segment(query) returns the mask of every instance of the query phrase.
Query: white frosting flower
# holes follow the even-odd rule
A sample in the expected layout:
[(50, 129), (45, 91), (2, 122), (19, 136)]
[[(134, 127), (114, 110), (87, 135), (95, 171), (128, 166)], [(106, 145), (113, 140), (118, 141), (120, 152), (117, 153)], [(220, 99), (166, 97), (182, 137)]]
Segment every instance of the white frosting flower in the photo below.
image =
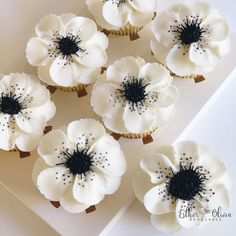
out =
[(151, 41), (151, 48), (157, 60), (167, 66), (171, 71), (180, 76), (201, 75), (214, 69), (225, 55), (229, 53), (230, 47), (230, 42), (229, 35), (230, 31), (229, 26), (226, 20), (217, 10), (212, 8), (207, 2), (192, 2), (181, 4), (173, 5), (161, 12), (159, 12), (152, 24), (152, 31), (155, 36)]
[(89, 10), (91, 14), (93, 14), (97, 23), (106, 29), (111, 30), (117, 30), (124, 27), (129, 23), (131, 25), (135, 27), (141, 27), (145, 25), (150, 22), (153, 18), (157, 7), (157, 0), (145, 0), (145, 2), (142, 0), (86, 0), (87, 5)]
[(220, 208), (225, 209), (229, 204), (229, 181), (225, 165), (212, 153), (205, 147), (192, 141), (183, 141), (173, 147), (167, 146), (161, 148), (155, 152), (149, 154), (141, 160), (141, 164), (142, 172), (139, 172), (134, 179), (133, 184), (134, 191), (138, 199), (143, 202), (145, 207), (151, 214), (151, 222), (159, 231), (169, 232), (178, 231), (183, 227), (190, 228), (203, 225), (205, 221), (200, 219), (207, 219), (211, 217), (212, 210)]
[(119, 60), (108, 67), (105, 78), (104, 77), (98, 80), (95, 84), (92, 92), (91, 103), (96, 113), (102, 117), (106, 127), (114, 132), (121, 134), (133, 133), (136, 134), (143, 134), (168, 123), (175, 113), (175, 104), (178, 97), (178, 92), (177, 88), (171, 85), (172, 79), (168, 70), (156, 63), (147, 63), (141, 58), (126, 57)]
[(59, 16), (51, 14), (42, 19), (35, 29), (37, 37), (32, 38), (27, 44), (26, 55), (29, 63), (34, 66), (38, 66), (38, 74), (41, 80), (50, 85), (56, 85), (66, 87), (73, 87), (79, 84), (88, 84), (94, 82), (96, 75), (100, 72), (100, 68), (107, 63), (107, 56), (105, 51), (108, 46), (108, 39), (102, 32), (97, 31), (97, 27), (94, 21), (85, 17), (77, 17), (72, 14), (64, 14)]
[(71, 122), (65, 130), (59, 129), (50, 132), (43, 137), (39, 146), (38, 151), (40, 157), (35, 164), (33, 172), (33, 179), (42, 194), (48, 199), (52, 201), (59, 201), (62, 207), (66, 210), (73, 213), (82, 212), (90, 206), (97, 204), (103, 199), (105, 195), (114, 193), (120, 185), (121, 177), (124, 173), (126, 169), (126, 160), (118, 142), (112, 137), (105, 133), (104, 127), (97, 121), (89, 119), (82, 119), (80, 120)]
[(39, 141), (43, 134), (43, 132), (47, 122), (55, 116), (55, 105), (50, 99), (50, 93), (45, 87), (40, 84), (38, 79), (23, 73), (16, 73), (8, 75), (0, 77), (0, 149), (8, 151), (16, 148), (24, 152), (28, 152), (34, 150), (38, 145)]

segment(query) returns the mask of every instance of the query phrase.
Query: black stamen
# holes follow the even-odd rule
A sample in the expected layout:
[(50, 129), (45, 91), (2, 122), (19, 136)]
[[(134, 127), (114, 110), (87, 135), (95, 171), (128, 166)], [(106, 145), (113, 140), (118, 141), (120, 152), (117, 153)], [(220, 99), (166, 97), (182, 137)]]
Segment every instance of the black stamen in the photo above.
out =
[(199, 171), (199, 167), (195, 168), (192, 165), (192, 163), (190, 163), (189, 167), (185, 167), (180, 164), (180, 170), (172, 176), (169, 182), (168, 189), (169, 193), (173, 196), (179, 199), (186, 200), (188, 201), (194, 199), (194, 198), (197, 194), (201, 197), (201, 192), (205, 190), (205, 186), (204, 181), (206, 180), (206, 176)]
[(82, 175), (89, 171), (92, 171), (91, 167), (93, 166), (93, 155), (92, 153), (88, 153), (88, 149), (81, 150), (77, 147), (71, 154), (68, 149), (62, 154), (64, 154), (66, 158), (66, 162), (61, 164), (65, 165), (70, 171), (73, 175), (80, 174), (78, 175)]
[(79, 37), (71, 36), (72, 37), (66, 36), (68, 37), (57, 38), (56, 44), (57, 42), (58, 46), (58, 50), (62, 53), (63, 56), (67, 57), (73, 55), (77, 55), (78, 52), (81, 51), (83, 52), (84, 50), (83, 49), (79, 47), (79, 43), (82, 41), (77, 38)]
[(171, 26), (171, 31), (177, 33), (178, 33), (178, 37), (180, 41), (183, 45), (189, 45), (196, 42), (201, 41), (203, 34), (207, 31), (201, 26), (202, 20), (197, 16), (195, 17), (191, 16), (189, 20), (188, 16), (183, 22), (184, 23), (179, 25), (173, 26)]
[(23, 106), (19, 101), (20, 97), (18, 97), (14, 94), (10, 93), (6, 95), (2, 94), (0, 100), (0, 111), (5, 114), (14, 115), (20, 113), (23, 108)]
[(132, 79), (128, 80), (127, 82), (123, 82), (121, 86), (124, 88), (117, 90), (120, 92), (121, 96), (125, 98), (132, 106), (133, 108), (139, 104), (143, 105), (143, 103), (145, 100), (148, 94), (145, 89), (148, 85), (149, 84), (144, 84), (144, 82), (142, 78), (140, 78), (140, 79), (133, 76), (132, 75)]

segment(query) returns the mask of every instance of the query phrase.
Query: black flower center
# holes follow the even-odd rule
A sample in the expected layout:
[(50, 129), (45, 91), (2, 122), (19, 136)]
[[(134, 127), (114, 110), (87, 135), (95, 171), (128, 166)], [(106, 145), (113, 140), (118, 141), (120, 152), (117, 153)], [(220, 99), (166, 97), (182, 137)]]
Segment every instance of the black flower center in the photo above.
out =
[(204, 191), (204, 181), (207, 177), (199, 171), (200, 167), (194, 168), (191, 163), (189, 167), (184, 167), (180, 164), (180, 171), (172, 175), (174, 176), (170, 179), (168, 191), (171, 195), (179, 199), (186, 200), (188, 201), (194, 199), (194, 198), (197, 194), (201, 196), (201, 192)]
[(65, 159), (67, 159), (66, 163), (64, 163), (65, 165), (70, 171), (73, 175), (80, 174), (84, 174), (89, 171), (90, 171), (92, 166), (93, 166), (93, 157), (91, 153), (88, 153), (88, 149), (81, 150), (75, 149), (71, 154), (68, 150), (64, 153), (67, 158)]
[(64, 56), (69, 56), (73, 54), (75, 54), (80, 50), (82, 49), (77, 45), (80, 43), (80, 40), (78, 40), (78, 37), (73, 37), (75, 36), (69, 37), (68, 36), (66, 37), (61, 38), (58, 42), (58, 47), (61, 52)]
[(204, 33), (207, 31), (201, 26), (202, 20), (197, 17), (195, 17), (191, 16), (190, 19), (188, 18), (185, 19), (182, 24), (172, 27), (172, 32), (174, 32), (178, 33), (179, 40), (180, 40), (182, 44), (187, 45), (189, 45), (196, 42), (201, 41), (203, 33)]
[(139, 103), (143, 104), (143, 102), (146, 98), (147, 97), (146, 86), (149, 84), (144, 84), (143, 79), (141, 79), (133, 77), (133, 78), (127, 81), (128, 82), (123, 82), (121, 86), (123, 87), (123, 88), (119, 90), (121, 94), (127, 101), (133, 105), (133, 106), (138, 104)]
[(5, 114), (14, 115), (20, 113), (23, 108), (22, 104), (19, 101), (20, 97), (17, 97), (17, 96), (10, 93), (9, 95), (2, 95), (1, 99), (0, 100), (0, 111)]

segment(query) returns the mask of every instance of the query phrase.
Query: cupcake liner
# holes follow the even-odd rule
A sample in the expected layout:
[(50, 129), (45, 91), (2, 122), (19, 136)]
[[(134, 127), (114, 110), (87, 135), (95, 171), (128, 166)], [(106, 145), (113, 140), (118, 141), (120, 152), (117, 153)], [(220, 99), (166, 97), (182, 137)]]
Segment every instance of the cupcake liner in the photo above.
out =
[(88, 84), (78, 84), (77, 86), (73, 87), (68, 87), (56, 86), (48, 85), (47, 88), (49, 89), (50, 93), (52, 93), (53, 94), (57, 89), (65, 92), (77, 92), (78, 96), (81, 97), (85, 96), (87, 95), (86, 88), (87, 86), (88, 88)]
[(147, 132), (142, 134), (129, 133), (125, 134), (115, 133), (110, 134), (117, 140), (119, 140), (120, 137), (122, 137), (130, 139), (141, 139), (143, 140), (143, 144), (147, 144), (152, 142), (153, 140), (152, 136), (151, 136), (157, 129), (156, 127), (155, 129), (151, 129)]
[(114, 35), (122, 36), (126, 36), (129, 35), (131, 40), (135, 40), (139, 38), (138, 32), (144, 27), (137, 27), (133, 26), (128, 23), (125, 27), (121, 28), (118, 30), (106, 30), (105, 28), (106, 33), (110, 33)]

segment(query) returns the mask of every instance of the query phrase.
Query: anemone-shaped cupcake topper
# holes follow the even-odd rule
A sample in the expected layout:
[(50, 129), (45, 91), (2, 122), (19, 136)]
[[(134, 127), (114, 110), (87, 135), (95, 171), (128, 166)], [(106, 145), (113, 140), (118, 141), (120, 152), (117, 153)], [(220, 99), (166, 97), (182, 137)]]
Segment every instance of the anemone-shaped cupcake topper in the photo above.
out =
[(82, 119), (80, 120), (71, 122), (66, 129), (60, 129), (54, 130), (45, 135), (42, 139), (38, 149), (39, 158), (35, 164), (33, 172), (33, 177), (35, 184), (46, 198), (53, 202), (57, 201), (64, 209), (70, 212), (77, 213), (81, 212), (92, 206), (97, 204), (103, 199), (105, 195), (114, 193), (120, 185), (121, 177), (124, 173), (126, 169), (126, 162), (122, 151), (118, 142), (112, 137), (105, 133), (104, 127), (97, 121), (89, 119)]
[[(119, 135), (130, 138), (144, 138), (149, 137), (151, 133), (168, 123), (175, 114), (175, 106), (178, 96), (178, 92), (177, 88), (171, 85), (172, 79), (168, 70), (156, 63), (147, 63), (141, 58), (126, 57), (117, 61), (112, 65), (109, 66), (104, 76), (95, 83), (92, 93), (91, 102), (95, 112), (103, 118), (104, 123), (107, 128)], [(153, 139), (144, 140), (145, 143), (152, 140)]]
[(140, 29), (147, 24), (154, 18), (157, 5), (157, 0), (145, 0), (145, 2), (142, 0), (86, 0), (87, 5), (89, 10), (94, 16), (97, 23), (107, 31), (105, 32), (120, 35), (130, 35), (131, 40), (135, 40), (139, 37), (137, 34)]
[(32, 38), (27, 44), (26, 55), (30, 64), (38, 67), (38, 75), (42, 81), (51, 86), (62, 88), (69, 90), (78, 90), (95, 81), (97, 76), (100, 72), (101, 67), (107, 62), (107, 56), (105, 51), (108, 45), (108, 39), (102, 32), (97, 31), (97, 27), (94, 21), (85, 17), (77, 17), (72, 14), (64, 14), (59, 16), (51, 14), (42, 19), (35, 29), (36, 37)]
[(200, 2), (196, 2), (172, 5), (158, 14), (152, 24), (152, 31), (154, 36), (151, 42), (151, 49), (158, 61), (163, 64), (174, 74), (180, 77), (193, 77), (197, 80), (202, 80), (204, 79), (203, 75), (213, 70), (219, 63), (224, 56), (229, 53), (230, 45), (229, 33), (230, 31), (229, 26), (225, 18), (215, 9), (205, 2)]
[(0, 148), (7, 151), (14, 150), (18, 150), (22, 152), (29, 152), (34, 150), (38, 145), (40, 139), (43, 134), (45, 126), (50, 119), (52, 119), (55, 114), (55, 105), (50, 99), (50, 94), (46, 87), (42, 86), (37, 78), (21, 73), (16, 73), (0, 77)]
[(184, 141), (177, 144), (173, 147), (169, 146), (162, 147), (155, 152), (148, 153), (146, 157), (142, 159), (140, 164), (142, 171), (137, 174), (133, 182), (134, 191), (138, 199), (143, 202), (146, 209), (152, 214), (151, 219), (153, 225), (160, 231), (168, 232), (177, 231), (184, 227), (189, 228), (200, 226), (206, 223), (206, 220), (212, 220), (211, 212), (215, 209), (221, 208), (224, 209), (229, 206), (229, 180), (227, 174), (225, 165), (211, 152), (204, 146), (191, 141)]

